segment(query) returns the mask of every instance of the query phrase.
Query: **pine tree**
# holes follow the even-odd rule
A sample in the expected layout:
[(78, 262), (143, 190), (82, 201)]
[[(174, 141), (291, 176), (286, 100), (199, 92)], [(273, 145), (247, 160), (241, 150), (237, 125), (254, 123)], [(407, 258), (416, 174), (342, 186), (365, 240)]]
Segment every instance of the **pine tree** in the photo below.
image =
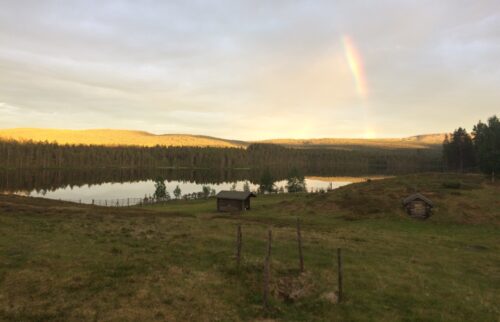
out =
[(492, 182), (495, 180), (495, 174), (500, 173), (500, 120), (495, 115), (488, 119), (488, 124), (480, 122), (474, 126), (473, 134), (474, 138), (474, 144), (479, 166), (482, 172), (489, 174), (491, 174)]
[(167, 194), (165, 182), (163, 178), (157, 178), (155, 182), (155, 190), (154, 195), (153, 195), (156, 200), (162, 200), (167, 198)]
[(305, 179), (296, 168), (293, 168), (288, 175), (287, 184), (286, 188), (289, 193), (306, 192), (306, 188)]
[(443, 145), (443, 158), (448, 169), (462, 171), (472, 169), (475, 165), (475, 153), (472, 139), (465, 129), (460, 127), (452, 133), (451, 136), (446, 136)]
[(173, 192), (176, 199), (180, 199), (180, 198), (182, 194), (182, 192), (179, 186), (180, 185), (177, 185)]
[(261, 193), (272, 193), (276, 191), (276, 188), (274, 183), (274, 179), (271, 174), (269, 169), (267, 167), (262, 174), (260, 180), (260, 184), (259, 189)]

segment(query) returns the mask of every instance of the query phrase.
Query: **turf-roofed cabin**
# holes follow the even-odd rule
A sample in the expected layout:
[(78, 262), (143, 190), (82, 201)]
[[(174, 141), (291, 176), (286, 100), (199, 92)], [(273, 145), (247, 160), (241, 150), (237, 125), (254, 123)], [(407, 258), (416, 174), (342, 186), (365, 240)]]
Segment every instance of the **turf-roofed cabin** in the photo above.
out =
[(433, 202), (421, 194), (417, 193), (412, 195), (411, 195), (403, 200), (403, 205), (407, 212), (411, 217), (424, 219), (428, 218), (431, 214), (432, 209), (434, 205)]
[(250, 192), (240, 191), (221, 191), (216, 195), (217, 201), (217, 211), (222, 212), (228, 212), (237, 211), (250, 210), (250, 197), (256, 197), (256, 195)]

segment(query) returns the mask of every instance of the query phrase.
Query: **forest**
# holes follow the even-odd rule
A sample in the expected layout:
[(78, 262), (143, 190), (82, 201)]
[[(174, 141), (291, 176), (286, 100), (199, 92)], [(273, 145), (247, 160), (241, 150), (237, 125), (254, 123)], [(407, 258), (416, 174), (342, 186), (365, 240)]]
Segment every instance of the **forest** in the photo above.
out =
[(385, 171), (397, 172), (420, 171), (434, 171), (443, 169), (440, 149), (381, 149), (359, 150), (335, 149), (295, 149), (273, 144), (253, 144), (246, 148), (184, 147), (170, 147), (158, 146), (152, 147), (126, 146), (62, 145), (54, 143), (23, 142), (4, 140), (0, 142), (0, 168), (7, 169), (81, 169), (104, 168), (171, 168), (226, 169), (297, 168), (310, 172), (320, 172), (326, 169), (337, 169), (376, 172)]
[(456, 171), (463, 172), (480, 171), (487, 174), (491, 174), (492, 181), (495, 179), (495, 174), (500, 173), (500, 121), (497, 116), (491, 116), (486, 123), (479, 121), (474, 127), (470, 135), (465, 128), (460, 127), (451, 134), (445, 137), (443, 144), (443, 158), (446, 169)]

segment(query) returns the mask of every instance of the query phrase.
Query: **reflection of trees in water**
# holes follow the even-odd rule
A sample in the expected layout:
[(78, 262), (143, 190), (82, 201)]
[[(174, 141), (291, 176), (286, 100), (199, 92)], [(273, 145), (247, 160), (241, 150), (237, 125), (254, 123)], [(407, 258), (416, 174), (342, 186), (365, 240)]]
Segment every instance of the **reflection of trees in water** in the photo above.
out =
[(85, 169), (81, 170), (8, 170), (0, 171), (0, 190), (4, 192), (16, 192), (21, 191), (28, 192), (33, 190), (42, 193), (60, 188), (73, 187), (79, 187), (85, 185), (97, 185), (105, 183), (115, 183), (136, 182), (148, 180), (153, 180), (159, 176), (169, 181), (179, 181), (192, 182), (204, 184), (213, 184), (248, 179), (252, 176), (251, 171), (245, 170), (179, 170), (167, 169), (163, 170), (153, 169)]
[[(105, 183), (116, 183), (135, 182), (155, 179), (161, 177), (168, 181), (180, 181), (201, 184), (216, 184), (239, 181), (248, 181), (258, 185), (263, 169), (106, 169), (100, 168), (98, 169), (63, 170), (0, 170), (0, 191), (4, 192), (35, 191), (43, 194), (47, 191), (69, 187), (79, 187), (85, 185), (97, 185)], [(306, 168), (300, 168), (301, 173), (307, 176), (364, 176), (376, 174), (394, 174), (423, 171), (429, 169), (415, 168), (402, 168), (388, 169), (387, 164), (372, 163), (367, 167), (361, 167), (351, 164), (326, 167), (318, 165), (312, 165)], [(285, 167), (270, 168), (273, 178), (278, 181), (286, 179), (290, 169)]]
[[(99, 184), (107, 182), (133, 182), (153, 179), (160, 177), (170, 180), (187, 181), (202, 184), (214, 184), (244, 180), (258, 183), (264, 168), (270, 168), (272, 179), (284, 180), (291, 168), (298, 168), (303, 175), (314, 176), (365, 176), (371, 174), (389, 174), (441, 170), (441, 154), (439, 149), (391, 149), (343, 147), (342, 149), (329, 149), (314, 147), (303, 149), (293, 149), (271, 144), (252, 144), (246, 149), (232, 148), (172, 147), (117, 147), (70, 145), (59, 145), (51, 143), (43, 143), (4, 141), (0, 140), (0, 168), (20, 170), (0, 171), (0, 191), (43, 191), (66, 187)], [(189, 170), (167, 170), (166, 167), (181, 167)], [(39, 170), (42, 169), (63, 169), (71, 168), (80, 170)], [(238, 168), (247, 168), (253, 170), (235, 170)], [(196, 170), (201, 168), (212, 168), (209, 170)]]

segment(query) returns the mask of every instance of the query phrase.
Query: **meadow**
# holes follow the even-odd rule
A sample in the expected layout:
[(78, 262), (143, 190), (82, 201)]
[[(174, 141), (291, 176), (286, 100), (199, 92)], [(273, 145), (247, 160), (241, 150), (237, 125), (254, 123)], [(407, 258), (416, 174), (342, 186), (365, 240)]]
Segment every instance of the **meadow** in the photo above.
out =
[[(497, 321), (500, 314), (500, 184), (491, 184), (480, 175), (424, 174), (403, 176), (349, 185), (328, 193), (261, 195), (252, 200), (252, 210), (239, 214), (215, 213), (215, 200), (175, 201), (147, 207), (107, 208), (16, 196), (0, 195), (0, 320), (37, 321), (181, 321), (375, 321)], [(415, 191), (420, 191), (435, 202), (434, 214), (426, 221), (410, 219), (401, 208), (401, 199)], [(273, 234), (271, 269), (271, 295), (269, 309), (263, 309), (263, 263), (267, 246), (267, 233), (270, 228)], [(336, 248), (343, 248), (344, 300), (336, 304), (331, 295), (337, 290)], [(299, 271), (295, 223), (298, 216), (301, 220), (305, 267), (304, 274)], [(239, 268), (235, 264), (236, 228), (239, 223), (243, 233), (242, 262)]]

